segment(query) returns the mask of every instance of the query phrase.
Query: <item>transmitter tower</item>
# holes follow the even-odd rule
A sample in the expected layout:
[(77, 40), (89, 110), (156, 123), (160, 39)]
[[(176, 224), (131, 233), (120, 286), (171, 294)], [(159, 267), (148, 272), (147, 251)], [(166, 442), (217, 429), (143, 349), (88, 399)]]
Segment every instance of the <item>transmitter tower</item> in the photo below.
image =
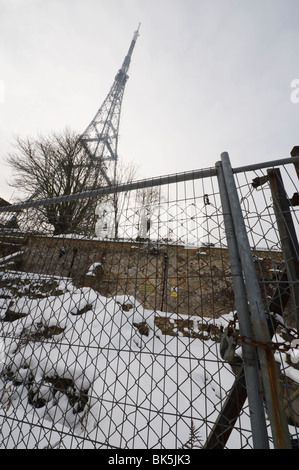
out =
[(128, 52), (121, 67), (116, 75), (112, 86), (105, 100), (88, 126), (79, 138), (89, 157), (88, 171), (94, 172), (94, 176), (93, 180), (95, 183), (100, 180), (105, 182), (108, 186), (115, 184), (116, 180), (116, 172), (118, 157), (118, 140), (122, 101), (126, 83), (128, 79), (128, 72), (132, 55), (139, 34), (140, 22), (138, 28), (134, 33)]

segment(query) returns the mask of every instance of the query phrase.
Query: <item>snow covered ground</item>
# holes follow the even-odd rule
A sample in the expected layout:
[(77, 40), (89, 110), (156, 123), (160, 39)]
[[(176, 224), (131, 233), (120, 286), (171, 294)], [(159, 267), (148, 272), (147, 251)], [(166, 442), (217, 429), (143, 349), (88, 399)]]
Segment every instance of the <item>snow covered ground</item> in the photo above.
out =
[[(167, 449), (182, 448), (188, 440), (192, 423), (199, 432), (201, 443), (204, 443), (234, 380), (234, 375), (228, 365), (221, 360), (218, 344), (211, 335), (204, 340), (184, 335), (179, 331), (176, 336), (164, 335), (154, 322), (155, 314), (164, 317), (165, 313), (146, 310), (132, 297), (121, 296), (106, 298), (89, 288), (76, 288), (68, 279), (60, 279), (56, 295), (30, 298), (30, 292), (11, 301), (6, 288), (2, 291), (0, 301), (0, 319), (7, 318), (7, 310), (14, 316), (14, 321), (3, 321), (0, 342), (0, 448), (96, 448)], [(245, 408), (228, 443), (229, 448), (251, 447), (250, 424)], [(231, 318), (231, 313), (217, 320), (205, 318), (199, 321), (225, 326)], [(193, 332), (197, 328), (199, 317), (193, 317)], [(167, 314), (174, 326), (178, 316)]]

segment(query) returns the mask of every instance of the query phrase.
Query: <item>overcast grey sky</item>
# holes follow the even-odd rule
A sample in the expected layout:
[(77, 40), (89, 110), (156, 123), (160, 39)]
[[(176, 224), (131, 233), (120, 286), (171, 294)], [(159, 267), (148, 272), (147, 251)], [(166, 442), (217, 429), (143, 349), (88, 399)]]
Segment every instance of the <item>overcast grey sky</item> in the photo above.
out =
[(0, 0), (0, 196), (12, 200), (16, 194), (6, 183), (10, 173), (3, 159), (8, 151), (14, 134), (24, 136), (61, 130), (68, 126), (79, 133), (85, 129), (105, 98), (128, 50), (134, 32), (141, 21), (140, 34), (133, 55), (123, 103), (119, 145), (119, 154), (124, 160), (136, 162), (140, 170), (140, 178), (213, 166), (223, 151), (229, 151), (232, 167), (286, 157), (294, 145), (299, 145), (299, 104), (291, 101), (291, 82), (299, 76), (299, 0)]

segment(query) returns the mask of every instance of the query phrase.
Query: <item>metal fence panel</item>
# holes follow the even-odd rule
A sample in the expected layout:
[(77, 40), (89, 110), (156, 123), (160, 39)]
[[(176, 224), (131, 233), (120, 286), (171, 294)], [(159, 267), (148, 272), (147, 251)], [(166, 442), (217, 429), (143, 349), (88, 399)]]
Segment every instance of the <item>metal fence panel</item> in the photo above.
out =
[[(238, 322), (235, 315), (235, 299), (216, 168), (139, 182), (117, 188), (48, 201), (3, 208), (0, 212), (1, 285), (0, 298), (1, 329), (0, 394), (1, 448), (112, 448), (148, 449), (203, 448), (221, 413), (242, 366), (242, 341), (248, 340), (237, 335), (236, 353), (230, 362), (221, 355), (223, 333), (231, 323), (238, 331)], [(284, 263), (271, 201), (264, 189), (252, 189), (251, 174), (241, 171), (235, 174), (247, 231), (254, 242), (252, 249), (264, 303), (269, 302), (280, 280), (279, 274)], [(280, 347), (275, 354), (289, 399), (287, 404), (290, 433), (295, 440), (297, 434), (296, 408), (297, 364), (288, 360), (293, 349), (282, 352)], [(249, 409), (246, 401), (235, 421), (224, 448), (253, 448)], [(56, 217), (70, 213), (70, 203), (92, 197), (93, 203), (74, 231), (71, 219), (67, 221), (67, 232), (54, 234), (52, 208)], [(280, 317), (291, 320), (293, 307), (289, 304)], [(266, 168), (254, 172), (265, 177)], [(277, 339), (279, 344), (284, 331), (282, 326)], [(293, 324), (287, 320), (287, 335)]]
[[(298, 178), (293, 164), (289, 161), (290, 165), (274, 165), (251, 171), (237, 172), (236, 177), (236, 183), (244, 221), (248, 238), (252, 249), (263, 247), (267, 256), (254, 254), (253, 259), (259, 283), (259, 290), (263, 299), (258, 316), (264, 310), (268, 327), (270, 341), (261, 341), (261, 321), (252, 321), (253, 327), (256, 331), (253, 338), (242, 338), (243, 342), (257, 346), (258, 352), (267, 355), (265, 364), (270, 381), (268, 394), (273, 394), (274, 373), (278, 372), (279, 376), (278, 381), (280, 389), (275, 396), (271, 396), (271, 404), (267, 409), (267, 413), (270, 418), (275, 445), (284, 448), (288, 448), (289, 432), (291, 439), (291, 445), (297, 447), (298, 405), (295, 401), (296, 392), (298, 385), (296, 352), (294, 348), (298, 340), (298, 317), (297, 319), (299, 274), (298, 267), (298, 207), (296, 202), (298, 193)], [(270, 407), (274, 408), (274, 413), (278, 412), (281, 403), (289, 428), (283, 432), (282, 418), (277, 421), (275, 417), (271, 415)], [(274, 187), (273, 174), (279, 175), (280, 188)], [(270, 356), (274, 353), (276, 367), (271, 369), (271, 363)], [(270, 265), (267, 274), (263, 268), (266, 264)], [(253, 296), (253, 300), (258, 304), (258, 295)], [(281, 259), (276, 258), (275, 253), (280, 253)], [(263, 366), (260, 353), (261, 370)], [(286, 246), (292, 249), (288, 253)], [(295, 269), (290, 272), (290, 266)]]

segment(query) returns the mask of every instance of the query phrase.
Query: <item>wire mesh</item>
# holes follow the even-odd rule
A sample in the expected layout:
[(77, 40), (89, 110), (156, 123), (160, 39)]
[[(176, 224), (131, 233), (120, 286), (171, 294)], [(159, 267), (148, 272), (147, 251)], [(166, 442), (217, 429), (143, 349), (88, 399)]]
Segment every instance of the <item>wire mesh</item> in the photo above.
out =
[[(0, 224), (1, 275), (0, 306), (1, 323), (0, 354), (0, 396), (1, 448), (187, 449), (203, 447), (226, 402), (242, 363), (239, 340), (233, 360), (228, 362), (221, 353), (221, 339), (227, 326), (234, 321), (236, 327), (234, 296), (217, 179), (212, 171), (199, 179), (180, 176), (160, 185), (148, 182), (142, 189), (126, 189), (94, 196), (77, 222), (74, 207), (80, 196), (57, 202), (19, 206), (16, 211), (2, 209)], [(266, 186), (253, 189), (251, 175), (247, 172), (236, 176), (244, 215), (266, 305), (276, 289), (283, 261), (270, 195)], [(241, 413), (233, 423), (233, 428), (225, 448), (253, 448), (249, 409), (245, 398)], [(290, 398), (288, 403), (293, 417), (297, 388), (297, 365), (286, 361), (289, 353), (277, 351), (277, 358)], [(296, 439), (297, 420), (290, 423), (292, 436)], [(283, 311), (283, 319), (292, 317), (292, 306), (287, 312)], [(289, 181), (296, 185), (295, 179), (289, 176)], [(265, 172), (252, 175), (264, 176)]]
[(247, 172), (236, 173), (236, 180), (241, 206), (249, 240), (253, 250), (256, 270), (268, 320), (276, 362), (279, 367), (279, 377), (285, 412), (287, 419), (291, 441), (294, 448), (298, 446), (299, 403), (298, 398), (298, 360), (296, 348), (298, 341), (298, 290), (299, 284), (298, 257), (299, 253), (298, 244), (298, 206), (296, 202), (298, 193), (298, 178), (294, 165), (290, 164)]

